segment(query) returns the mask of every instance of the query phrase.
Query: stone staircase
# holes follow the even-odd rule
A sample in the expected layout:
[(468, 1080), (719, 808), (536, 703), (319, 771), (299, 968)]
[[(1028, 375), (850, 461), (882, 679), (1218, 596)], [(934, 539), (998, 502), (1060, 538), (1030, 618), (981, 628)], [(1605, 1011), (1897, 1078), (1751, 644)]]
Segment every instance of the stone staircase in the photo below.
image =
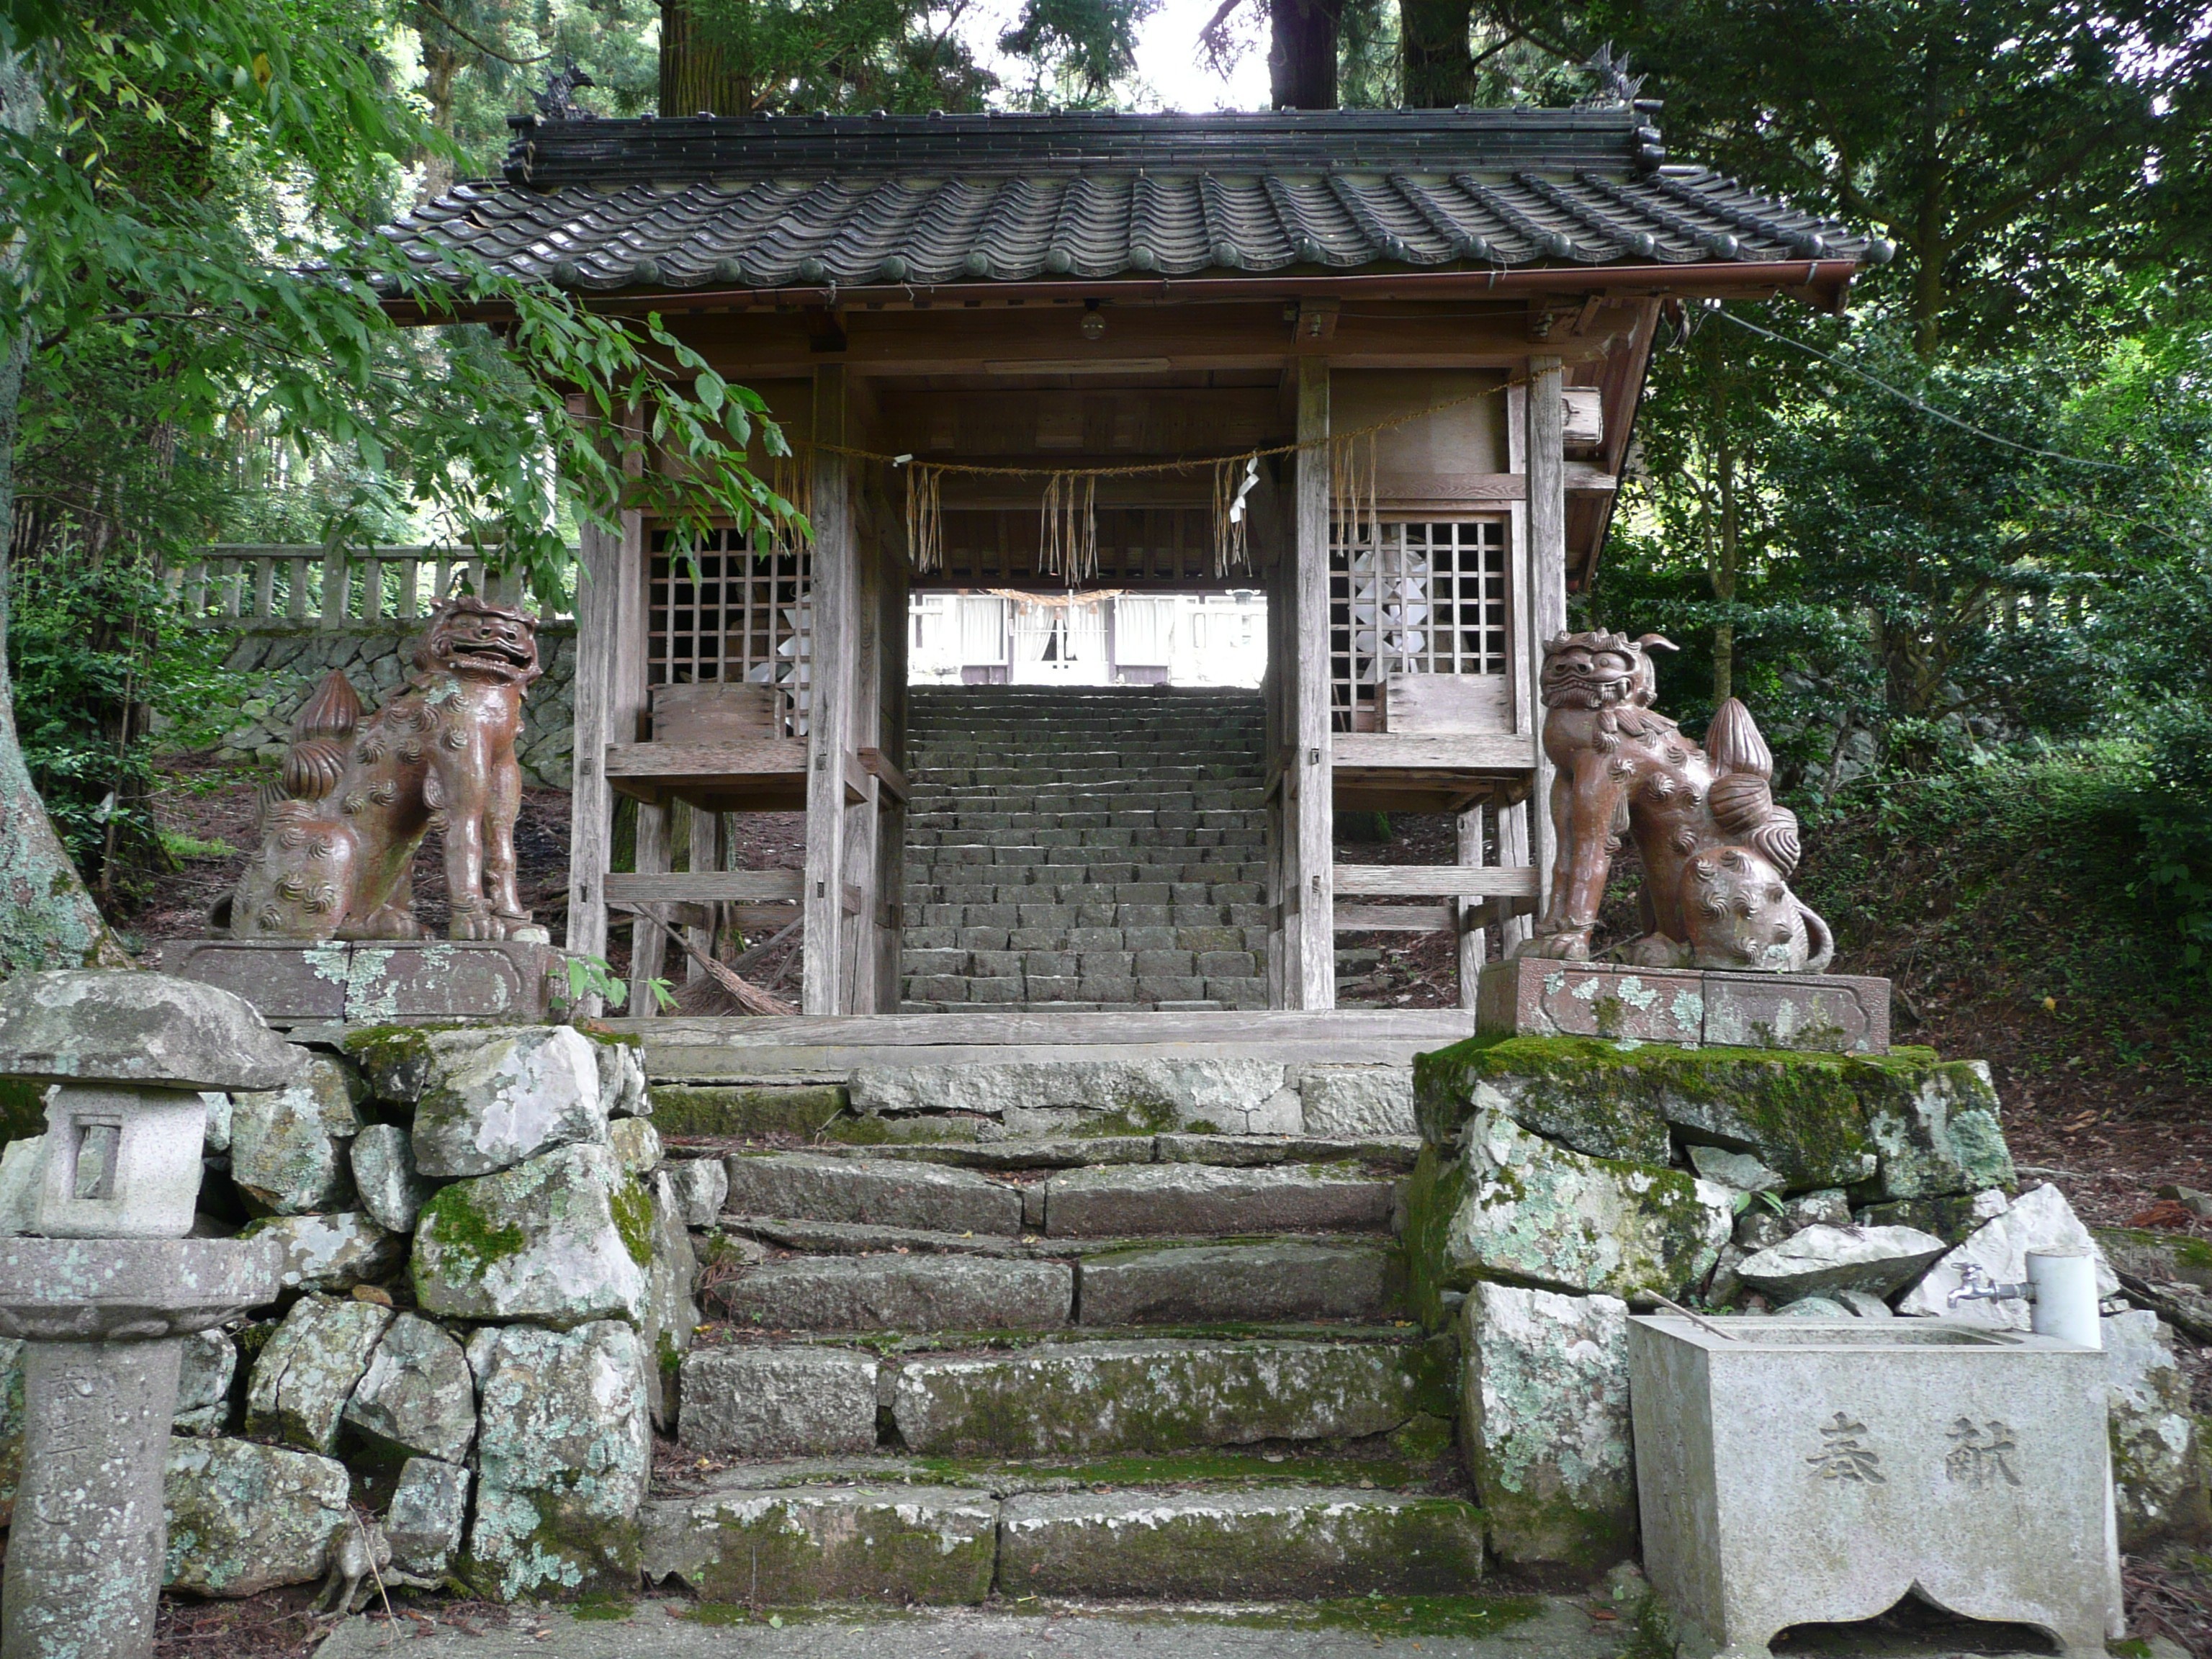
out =
[(748, 1151), (732, 1155), (720, 1226), (703, 1243), (705, 1324), (681, 1368), (678, 1456), (665, 1461), (644, 1519), (646, 1571), (714, 1602), (969, 1604), (1019, 1597), (1246, 1601), (1474, 1592), (1482, 1573), (1483, 1525), (1452, 1452), (1453, 1346), (1405, 1322), (1397, 1222), (1410, 1143), (1166, 1133), (791, 1152)]
[(1152, 688), (1024, 688), (915, 687), (910, 694), (902, 1007), (913, 1012), (1018, 1004), (1063, 1010), (1260, 1008), (1266, 1006), (1264, 711), (1257, 691)]

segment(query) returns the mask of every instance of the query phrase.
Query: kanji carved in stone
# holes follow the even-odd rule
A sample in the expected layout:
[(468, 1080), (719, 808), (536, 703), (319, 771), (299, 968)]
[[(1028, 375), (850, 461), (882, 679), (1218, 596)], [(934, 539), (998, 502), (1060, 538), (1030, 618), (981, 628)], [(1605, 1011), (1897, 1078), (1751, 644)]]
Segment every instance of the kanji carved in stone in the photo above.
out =
[(1557, 769), (1549, 799), (1557, 844), (1550, 900), (1520, 954), (1571, 960), (1589, 958), (1593, 928), (1622, 834), (1632, 835), (1644, 865), (1643, 936), (1608, 955), (1638, 966), (1782, 972), (1821, 972), (1834, 957), (1830, 928), (1787, 887), (1801, 856), (1797, 819), (1771, 794), (1771, 754), (1743, 703), (1730, 697), (1716, 712), (1702, 748), (1650, 707), (1656, 696), (1650, 647), (1674, 648), (1657, 635), (1561, 634), (1545, 644), (1543, 748)]
[(540, 673), (532, 617), (464, 595), (438, 605), (414, 653), (415, 670), (404, 689), (369, 717), (343, 671), (333, 671), (298, 714), (283, 772), (283, 796), (264, 809), (263, 843), (231, 898), (217, 907), (214, 920), (240, 938), (418, 940), (428, 933), (412, 914), (411, 864), (427, 830), (441, 828), (453, 939), (548, 941), (520, 903), (513, 835), (522, 794), (517, 750), (524, 695)]

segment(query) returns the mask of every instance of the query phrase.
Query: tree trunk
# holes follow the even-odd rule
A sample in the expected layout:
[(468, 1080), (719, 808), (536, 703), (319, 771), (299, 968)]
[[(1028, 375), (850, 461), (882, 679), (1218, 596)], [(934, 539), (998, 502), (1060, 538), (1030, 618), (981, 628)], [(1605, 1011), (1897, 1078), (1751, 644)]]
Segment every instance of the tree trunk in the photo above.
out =
[(1338, 33), (1342, 0), (1272, 0), (1269, 63), (1273, 102), (1277, 109), (1335, 109), (1338, 106)]
[(740, 70), (731, 68), (724, 47), (708, 40), (697, 12), (697, 0), (661, 0), (659, 59), (659, 106), (661, 116), (672, 118), (705, 112), (720, 116), (744, 116), (752, 113), (752, 89)]
[[(429, 106), (432, 126), (449, 140), (453, 136), (453, 86), (461, 65), (460, 57), (447, 41), (433, 45), (423, 30), (425, 79), (424, 97)], [(426, 159), (421, 200), (434, 201), (445, 194), (453, 183), (453, 163), (447, 155), (434, 151)]]
[[(1709, 372), (1711, 434), (1718, 504), (1717, 526), (1710, 544), (1709, 580), (1715, 600), (1724, 606), (1734, 604), (1740, 566), (1741, 532), (1736, 457), (1730, 422), (1732, 410), (1728, 365), (1717, 331), (1706, 331), (1714, 342), (1708, 362)], [(1713, 629), (1713, 696), (1716, 707), (1733, 696), (1734, 626), (1732, 619), (1723, 617)]]
[[(40, 969), (129, 966), (131, 959), (110, 931), (56, 833), (31, 781), (17, 735), (6, 647), (9, 618), (9, 565), (14, 520), (14, 465), (23, 375), (30, 349), (27, 334), (8, 338), (0, 356), (0, 978)], [(19, 133), (30, 133), (39, 119), (40, 91), (32, 59), (27, 55), (0, 59), (0, 119)], [(0, 271), (11, 278), (22, 257), (20, 241), (0, 252)]]
[(1469, 41), (1472, 0), (1399, 0), (1401, 51), (1401, 102), (1407, 107), (1448, 108), (1473, 101), (1475, 71)]

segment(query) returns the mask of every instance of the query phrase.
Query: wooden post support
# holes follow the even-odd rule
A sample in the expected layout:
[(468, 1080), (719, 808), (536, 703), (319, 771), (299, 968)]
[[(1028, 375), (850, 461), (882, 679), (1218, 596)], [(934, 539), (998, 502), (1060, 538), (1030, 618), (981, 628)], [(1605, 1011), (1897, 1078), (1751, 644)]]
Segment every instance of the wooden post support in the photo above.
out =
[[(813, 544), (806, 841), (803, 897), (802, 1010), (811, 1016), (844, 1012), (842, 963), (845, 801), (844, 758), (852, 750), (851, 600), (855, 574), (854, 525), (847, 459), (817, 447), (811, 453)], [(846, 380), (843, 365), (819, 365), (814, 371), (812, 430), (816, 446), (842, 446), (845, 441)]]
[[(632, 1018), (652, 1018), (659, 1011), (647, 981), (664, 977), (668, 937), (660, 928), (641, 918), (633, 921), (629, 1012)], [(672, 867), (672, 805), (640, 803), (637, 808), (634, 868), (640, 874), (665, 874)]]
[[(1540, 734), (1542, 710), (1535, 692), (1540, 683), (1544, 642), (1566, 629), (1565, 408), (1561, 359), (1540, 354), (1529, 358), (1530, 382), (1526, 400), (1528, 560), (1531, 586), (1527, 611), (1529, 630), (1525, 665), (1534, 727)], [(1531, 854), (1539, 872), (1540, 904), (1549, 902), (1555, 843), (1549, 796), (1554, 769), (1539, 743), (1536, 778), (1529, 803)]]
[(607, 919), (603, 883), (610, 861), (612, 801), (603, 769), (605, 750), (612, 738), (610, 723), (613, 635), (621, 611), (616, 590), (622, 543), (619, 535), (587, 523), (580, 529), (575, 654), (574, 665), (570, 860), (566, 947), (570, 952), (604, 958), (607, 949)]
[[(1476, 1006), (1478, 982), (1486, 956), (1486, 940), (1482, 925), (1470, 921), (1482, 908), (1482, 901), (1460, 899), (1453, 905), (1457, 927), (1457, 960), (1460, 1002), (1464, 1009)], [(1483, 809), (1479, 805), (1462, 811), (1457, 817), (1457, 862), (1462, 866), (1479, 866), (1484, 863)]]
[(1333, 888), (1333, 745), (1329, 702), (1329, 461), (1324, 441), (1330, 432), (1329, 373), (1326, 359), (1303, 356), (1297, 360), (1297, 453), (1296, 476), (1293, 590), (1296, 607), (1294, 752), (1289, 770), (1298, 785), (1294, 818), (1297, 848), (1297, 1006), (1310, 1011), (1334, 1008), (1335, 987)]

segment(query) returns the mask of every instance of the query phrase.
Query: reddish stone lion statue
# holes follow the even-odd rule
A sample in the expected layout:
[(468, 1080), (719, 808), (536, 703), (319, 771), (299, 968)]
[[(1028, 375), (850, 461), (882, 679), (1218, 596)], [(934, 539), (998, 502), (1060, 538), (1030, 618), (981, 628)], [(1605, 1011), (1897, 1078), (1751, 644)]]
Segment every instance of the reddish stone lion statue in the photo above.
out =
[(1584, 961), (1620, 834), (1632, 834), (1645, 870), (1641, 903), (1645, 934), (1611, 955), (1638, 966), (1779, 972), (1820, 972), (1833, 960), (1832, 932), (1786, 885), (1801, 857), (1797, 819), (1771, 795), (1771, 754), (1743, 704), (1730, 697), (1717, 710), (1702, 749), (1650, 707), (1656, 696), (1650, 647), (1675, 648), (1656, 634), (1637, 640), (1603, 632), (1559, 635), (1547, 642), (1541, 680), (1544, 750), (1557, 769), (1550, 799), (1557, 844), (1550, 902), (1519, 954)]
[(513, 836), (522, 792), (516, 752), (524, 694), (540, 672), (532, 617), (465, 596), (439, 604), (414, 654), (416, 668), (405, 689), (370, 717), (343, 672), (334, 670), (298, 714), (283, 769), (283, 795), (264, 810), (263, 847), (213, 919), (240, 938), (420, 939), (428, 932), (412, 915), (411, 862), (428, 829), (441, 826), (453, 939), (547, 941), (519, 901)]

